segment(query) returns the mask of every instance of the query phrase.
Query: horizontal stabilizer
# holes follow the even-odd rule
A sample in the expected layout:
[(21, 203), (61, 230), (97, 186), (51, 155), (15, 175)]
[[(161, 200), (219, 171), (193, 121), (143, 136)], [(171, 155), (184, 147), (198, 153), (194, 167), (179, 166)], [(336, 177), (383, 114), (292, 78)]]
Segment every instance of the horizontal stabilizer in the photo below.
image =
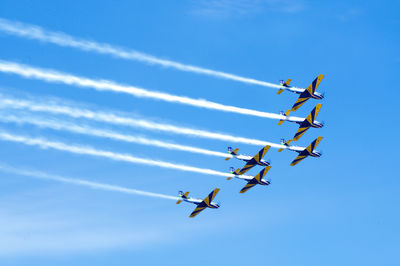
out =
[[(288, 110), (284, 113), (284, 116), (287, 116), (285, 117), (289, 116), (290, 112), (290, 110)], [(278, 125), (280, 125), (286, 120), (280, 120), (278, 123)]]
[(283, 86), (288, 87), (289, 87), (291, 80), (292, 79), (288, 79), (283, 85)]
[[(237, 155), (237, 153), (239, 149), (240, 148), (238, 148), (234, 149), (234, 150), (229, 152), (230, 155)], [(225, 160), (227, 161), (231, 158), (233, 157), (226, 157)]]
[[(284, 145), (288, 147), (289, 147), (289, 146), (292, 141), (293, 140), (289, 140), (282, 144), (283, 145)], [(283, 148), (282, 148), (277, 151), (280, 152), (284, 150)]]

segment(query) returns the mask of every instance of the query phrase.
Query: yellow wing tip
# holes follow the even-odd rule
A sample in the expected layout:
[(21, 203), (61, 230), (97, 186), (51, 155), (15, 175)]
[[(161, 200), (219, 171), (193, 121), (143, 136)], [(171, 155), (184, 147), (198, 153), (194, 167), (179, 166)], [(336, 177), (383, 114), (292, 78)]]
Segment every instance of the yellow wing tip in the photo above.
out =
[(278, 123), (278, 125), (282, 125), (284, 121), (285, 120), (280, 120)]

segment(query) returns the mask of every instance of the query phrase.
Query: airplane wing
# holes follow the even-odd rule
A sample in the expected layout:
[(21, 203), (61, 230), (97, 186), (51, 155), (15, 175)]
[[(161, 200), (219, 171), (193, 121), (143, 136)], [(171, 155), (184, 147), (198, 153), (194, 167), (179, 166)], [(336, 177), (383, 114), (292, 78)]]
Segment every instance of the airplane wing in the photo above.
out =
[(315, 149), (322, 139), (322, 137), (320, 136), (312, 142), (309, 146), (308, 145), (306, 149), (310, 154)]
[(295, 111), (301, 107), (307, 100), (311, 98), (311, 95), (314, 95), (316, 89), (319, 85), (324, 76), (321, 74), (307, 87), (306, 91), (309, 93), (305, 93), (308, 95), (302, 95), (304, 94), (303, 92), (293, 106), (291, 110), (291, 111)]
[(241, 175), (245, 173), (251, 169), (258, 164), (255, 162), (251, 162), (254, 160), (252, 160), (247, 163), (246, 164), (239, 172), (238, 174)]
[(298, 156), (294, 159), (290, 165), (293, 166), (294, 166), (307, 157), (307, 155), (300, 155)]
[(312, 97), (308, 96), (302, 97), (301, 94), (295, 103), (292, 107), (291, 111), (295, 111), (299, 109), (307, 100), (311, 98)]
[(295, 135), (293, 139), (293, 141), (297, 141), (310, 127), (309, 126), (305, 126), (305, 127), (300, 126)]
[(207, 207), (205, 204), (201, 203), (200, 203), (190, 215), (189, 217), (193, 218), (194, 217), (197, 215)]
[(221, 189), (217, 188), (216, 188), (199, 204), (191, 214), (189, 217), (193, 218), (206, 208), (210, 206), (210, 204), (215, 197), (219, 191)]
[[(317, 104), (316, 106), (306, 118), (309, 124), (313, 124), (316, 117), (317, 116), (322, 105), (321, 104)], [(311, 127), (307, 126), (300, 126), (293, 139), (295, 141), (296, 141)]]
[(271, 146), (267, 145), (261, 149), (252, 159), (248, 161), (245, 165), (240, 171), (238, 174), (241, 175), (247, 172), (248, 171), (260, 162), (261, 160), (268, 151), (271, 148), (269, 147)]
[(315, 91), (324, 77), (324, 75), (320, 74), (307, 88), (306, 90), (312, 95), (316, 92)]
[(240, 193), (244, 193), (245, 192), (256, 185), (257, 183), (257, 182), (254, 178), (252, 179), (241, 189)]

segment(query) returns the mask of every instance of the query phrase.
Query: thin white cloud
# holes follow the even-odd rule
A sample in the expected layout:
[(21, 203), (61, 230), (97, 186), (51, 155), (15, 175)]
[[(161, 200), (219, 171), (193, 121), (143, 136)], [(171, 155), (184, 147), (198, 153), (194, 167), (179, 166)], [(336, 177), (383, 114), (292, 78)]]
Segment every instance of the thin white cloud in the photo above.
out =
[(289, 13), (297, 13), (305, 9), (304, 1), (300, 0), (194, 0), (192, 3), (192, 13), (203, 16), (208, 17), (221, 19), (234, 17), (234, 18), (270, 12)]
[(65, 177), (53, 175), (42, 172), (30, 170), (19, 169), (6, 165), (0, 163), (0, 171), (14, 174), (36, 178), (41, 179), (49, 180), (81, 186), (88, 187), (94, 189), (117, 192), (121, 193), (151, 197), (165, 199), (174, 200), (178, 200), (178, 197), (157, 193), (140, 190), (119, 186), (101, 183), (81, 179)]
[(279, 89), (281, 86), (271, 83), (254, 79), (228, 73), (205, 68), (164, 59), (133, 50), (129, 50), (107, 44), (90, 41), (76, 38), (67, 34), (49, 31), (37, 26), (25, 24), (19, 22), (15, 22), (4, 19), (0, 19), (0, 30), (8, 34), (58, 45), (66, 47), (72, 47), (81, 50), (110, 55), (123, 59), (137, 61), (153, 65), (158, 65), (164, 67), (172, 68), (177, 70), (215, 77), (250, 84)]

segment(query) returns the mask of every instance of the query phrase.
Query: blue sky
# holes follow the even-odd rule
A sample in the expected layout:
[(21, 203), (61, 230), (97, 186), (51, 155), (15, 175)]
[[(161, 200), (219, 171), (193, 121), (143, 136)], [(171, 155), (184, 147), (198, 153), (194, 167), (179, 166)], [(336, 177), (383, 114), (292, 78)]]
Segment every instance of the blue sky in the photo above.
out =
[[(278, 265), (398, 265), (400, 215), (397, 210), (400, 200), (398, 193), (400, 183), (394, 162), (398, 155), (399, 91), (397, 78), (400, 70), (398, 2), (394, 1), (305, 1), (300, 0), (254, 1), (249, 0), (177, 1), (88, 1), (73, 4), (69, 1), (5, 1), (0, 2), (0, 18), (32, 24), (78, 37), (141, 51), (155, 56), (275, 83), (282, 79), (292, 78), (294, 86), (306, 86), (320, 73), (326, 75), (318, 90), (327, 92), (318, 119), (327, 122), (323, 129), (310, 129), (298, 142), (304, 146), (320, 135), (324, 137), (319, 147), (324, 153), (320, 159), (308, 158), (293, 168), (288, 165), (297, 154), (289, 151), (270, 150), (266, 157), (272, 159), (271, 186), (254, 188), (243, 195), (238, 193), (245, 182), (218, 177), (121, 162), (1, 141), (1, 163), (24, 169), (112, 184), (175, 196), (179, 190), (189, 190), (193, 196), (203, 197), (216, 187), (222, 188), (216, 199), (223, 205), (219, 210), (206, 210), (194, 219), (187, 218), (194, 206), (187, 204), (176, 205), (173, 201), (91, 189), (0, 172), (0, 265), (170, 265), (180, 263), (195, 265), (243, 265), (252, 263)], [(164, 68), (11, 36), (0, 32), (0, 59), (71, 73), (85, 77), (106, 79), (154, 90), (274, 113), (287, 108), (297, 99), (295, 95), (285, 92), (278, 96), (275, 89), (241, 83)], [(181, 105), (27, 79), (0, 73), (0, 93), (8, 97), (60, 101), (106, 112), (117, 112), (154, 121), (277, 142), (283, 137), (290, 138), (298, 128), (288, 123), (278, 126), (275, 120), (207, 110)], [(1, 130), (17, 134), (82, 145), (171, 162), (225, 171), (231, 166), (240, 167), (242, 163), (213, 157), (120, 142), (30, 126), (0, 123)], [(110, 125), (59, 116), (58, 118), (71, 122), (225, 152), (229, 143)], [(317, 102), (310, 99), (295, 115), (306, 116)], [(260, 146), (237, 145), (244, 154), (256, 153)], [(4, 114), (31, 115), (6, 109)], [(42, 113), (42, 118), (54, 118)]]

